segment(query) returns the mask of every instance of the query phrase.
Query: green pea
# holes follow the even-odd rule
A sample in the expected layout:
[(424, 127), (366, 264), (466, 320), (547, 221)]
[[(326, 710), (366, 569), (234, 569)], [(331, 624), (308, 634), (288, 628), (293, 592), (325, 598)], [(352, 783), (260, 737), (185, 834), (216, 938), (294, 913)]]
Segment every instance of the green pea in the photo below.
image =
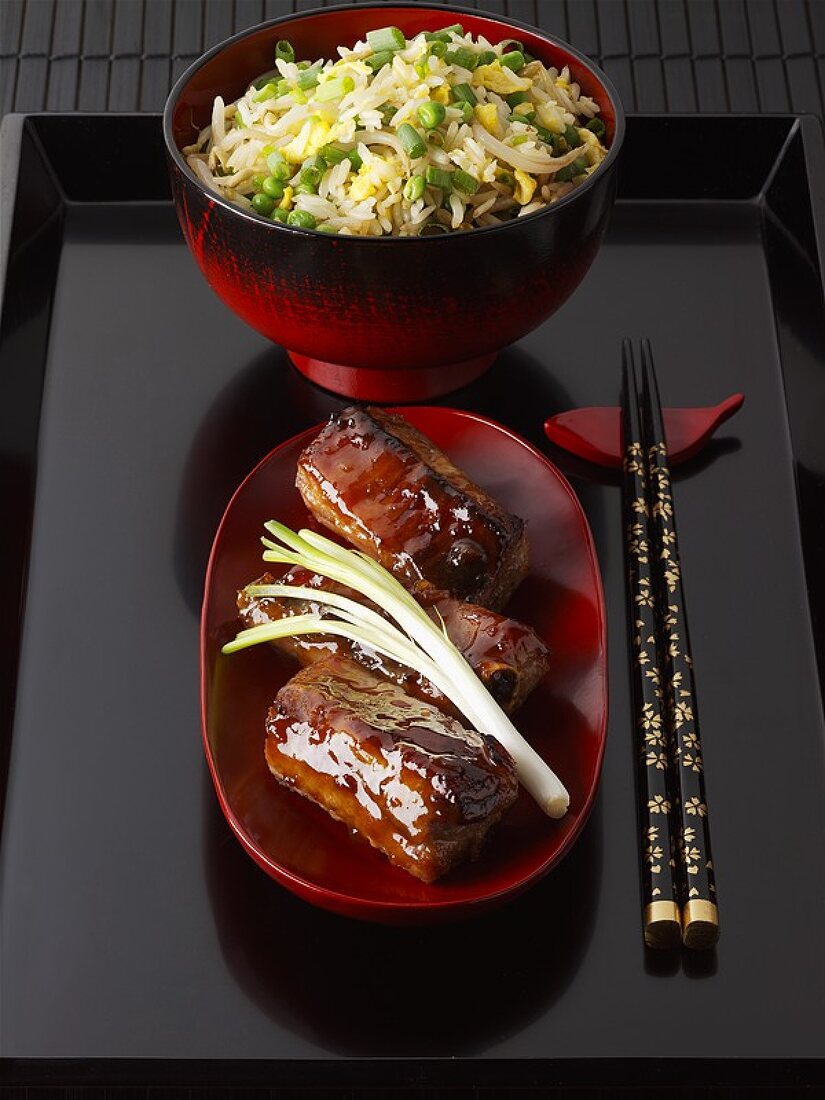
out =
[(336, 235), (338, 230), (325, 222), (315, 227), (318, 231), (323, 233)]
[(253, 209), (260, 215), (267, 217), (272, 213), (275, 204), (273, 198), (262, 192), (254, 195), (251, 201)]
[(425, 189), (425, 180), (423, 175), (418, 174), (410, 177), (404, 187), (403, 194), (405, 199), (413, 203), (422, 196)]
[(290, 212), (287, 221), (287, 225), (308, 229), (312, 229), (316, 228), (316, 220), (314, 216), (306, 211), (297, 209)]
[(285, 224), (288, 219), (288, 212), (277, 206), (271, 213), (270, 220)]
[(277, 200), (282, 198), (284, 193), (284, 183), (272, 176), (265, 178), (262, 184), (262, 189), (264, 193), (272, 198)]
[(426, 101), (417, 108), (417, 115), (422, 126), (428, 130), (434, 130), (444, 121), (446, 114), (446, 110), (443, 104), (433, 101)]

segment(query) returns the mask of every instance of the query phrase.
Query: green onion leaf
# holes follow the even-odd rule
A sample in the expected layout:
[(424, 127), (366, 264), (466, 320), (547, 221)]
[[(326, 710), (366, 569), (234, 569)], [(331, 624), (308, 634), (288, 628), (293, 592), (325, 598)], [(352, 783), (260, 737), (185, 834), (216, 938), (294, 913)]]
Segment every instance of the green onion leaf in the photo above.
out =
[(593, 118), (584, 127), (592, 132), (600, 139), (603, 137), (606, 131), (606, 127), (603, 121), (598, 118)]
[(309, 599), (330, 609), (326, 614), (300, 614), (244, 630), (221, 650), (227, 654), (286, 636), (325, 633), (347, 638), (409, 667), (427, 679), (458, 708), (471, 727), (498, 740), (512, 756), (520, 782), (549, 817), (563, 817), (569, 805), (569, 794), (552, 770), (519, 733), (447, 635), (391, 573), (365, 555), (344, 548), (316, 532), (306, 530), (296, 533), (272, 520), (264, 526), (273, 538), (264, 537), (264, 560), (302, 567), (350, 588), (383, 610), (384, 615), (350, 598), (325, 590), (275, 584), (249, 587), (249, 594), (282, 598)]

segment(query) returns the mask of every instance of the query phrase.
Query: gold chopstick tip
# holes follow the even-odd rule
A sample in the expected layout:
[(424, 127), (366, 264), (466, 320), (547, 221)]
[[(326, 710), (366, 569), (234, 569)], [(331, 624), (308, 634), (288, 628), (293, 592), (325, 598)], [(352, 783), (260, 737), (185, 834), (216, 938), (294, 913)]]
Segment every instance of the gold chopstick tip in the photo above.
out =
[(647, 904), (644, 911), (644, 939), (647, 947), (660, 950), (678, 947), (681, 942), (682, 935), (679, 908), (675, 901), (661, 900)]
[(692, 899), (685, 904), (682, 911), (683, 941), (685, 947), (696, 950), (706, 950), (714, 947), (719, 937), (719, 927), (718, 910), (715, 903), (704, 899)]

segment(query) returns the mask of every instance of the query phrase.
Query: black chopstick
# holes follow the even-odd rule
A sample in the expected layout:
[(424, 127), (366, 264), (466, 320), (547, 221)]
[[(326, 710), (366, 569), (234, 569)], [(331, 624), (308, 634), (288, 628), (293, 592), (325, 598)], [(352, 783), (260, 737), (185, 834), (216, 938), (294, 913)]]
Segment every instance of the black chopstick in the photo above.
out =
[(657, 557), (651, 536), (648, 496), (648, 472), (642, 432), (641, 398), (632, 345), (628, 339), (623, 342), (623, 422), (624, 426), (623, 509), (630, 634), (633, 642), (632, 665), (637, 745), (637, 784), (641, 857), (643, 924), (645, 944), (654, 949), (678, 946), (681, 938), (680, 905), (674, 837), (672, 830), (672, 797), (668, 780), (669, 772), (666, 711), (661, 672), (664, 665), (656, 607), (654, 569)]
[(647, 485), (651, 543), (657, 565), (654, 578), (660, 646), (663, 695), (667, 728), (673, 831), (676, 841), (679, 896), (683, 944), (694, 949), (711, 948), (718, 939), (719, 925), (697, 706), (667, 450), (658, 387), (649, 340), (641, 341), (642, 402), (642, 440), (647, 459)]

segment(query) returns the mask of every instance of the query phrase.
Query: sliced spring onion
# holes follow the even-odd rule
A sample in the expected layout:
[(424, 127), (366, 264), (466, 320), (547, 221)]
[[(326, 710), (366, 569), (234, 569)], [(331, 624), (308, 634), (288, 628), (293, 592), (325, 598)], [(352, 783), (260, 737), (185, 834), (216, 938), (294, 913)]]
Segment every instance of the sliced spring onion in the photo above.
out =
[(281, 60), (287, 63), (291, 63), (295, 61), (295, 52), (291, 43), (287, 40), (280, 40), (276, 42), (275, 55), (276, 59)]
[(464, 36), (463, 25), (457, 23), (444, 28), (435, 32), (425, 32), (425, 40), (429, 42), (436, 41), (448, 42), (453, 34)]
[(424, 156), (426, 152), (426, 146), (422, 138), (412, 125), (408, 123), (403, 123), (398, 128), (397, 135), (403, 147), (410, 157), (414, 159)]
[(319, 79), (320, 67), (316, 66), (305, 69), (299, 72), (297, 82), (298, 88), (303, 91), (307, 91), (315, 87), (318, 83)]
[(464, 102), (474, 106), (478, 103), (478, 99), (470, 85), (465, 83), (454, 85), (452, 90), (455, 100), (459, 102)]
[(326, 102), (341, 98), (354, 90), (355, 86), (354, 79), (350, 76), (344, 76), (339, 78), (326, 81), (319, 86), (315, 94), (315, 99), (320, 102)]
[(606, 131), (606, 127), (603, 121), (598, 118), (593, 118), (584, 127), (592, 132), (600, 139), (602, 138)]
[(520, 51), (515, 50), (504, 54), (499, 58), (502, 67), (506, 67), (514, 71), (518, 71), (523, 68), (525, 63), (524, 54)]
[(385, 50), (376, 53), (364, 59), (366, 63), (373, 72), (376, 72), (388, 64), (392, 62), (394, 55), (393, 51)]
[(450, 191), (452, 184), (452, 174), (448, 171), (437, 168), (433, 166), (427, 166), (425, 176), (427, 185), (440, 188), (446, 191)]
[(289, 164), (280, 152), (276, 150), (267, 156), (267, 166), (272, 177), (283, 182), (290, 178), (292, 170)]
[(269, 82), (260, 89), (253, 97), (253, 102), (263, 102), (269, 99), (275, 98), (277, 90), (275, 83)]
[(449, 51), (445, 54), (445, 60), (448, 64), (452, 64), (471, 71), (477, 67), (479, 60), (479, 54), (463, 46), (459, 46), (455, 50)]
[(452, 183), (455, 190), (471, 195), (476, 193), (480, 185), (480, 181), (470, 174), (459, 168), (452, 173)]
[(394, 51), (402, 49), (406, 46), (406, 39), (403, 33), (398, 27), (388, 26), (380, 29), (369, 31), (366, 36), (367, 43), (374, 53), (385, 51)]
[(341, 163), (349, 154), (331, 144), (322, 147), (319, 151), (320, 155), (328, 165), (335, 165)]
[(225, 654), (281, 637), (307, 633), (330, 633), (364, 644), (420, 673), (456, 706), (476, 730), (497, 739), (511, 755), (520, 781), (549, 817), (561, 818), (569, 806), (569, 795), (560, 780), (512, 724), (447, 635), (391, 574), (361, 553), (344, 548), (315, 532), (304, 530), (297, 533), (272, 520), (264, 526), (274, 539), (264, 537), (264, 561), (300, 566), (353, 589), (385, 611), (387, 619), (370, 608), (336, 593), (281, 585), (251, 586), (256, 594), (311, 599), (332, 608), (332, 617), (302, 614), (245, 630), (223, 648)]

